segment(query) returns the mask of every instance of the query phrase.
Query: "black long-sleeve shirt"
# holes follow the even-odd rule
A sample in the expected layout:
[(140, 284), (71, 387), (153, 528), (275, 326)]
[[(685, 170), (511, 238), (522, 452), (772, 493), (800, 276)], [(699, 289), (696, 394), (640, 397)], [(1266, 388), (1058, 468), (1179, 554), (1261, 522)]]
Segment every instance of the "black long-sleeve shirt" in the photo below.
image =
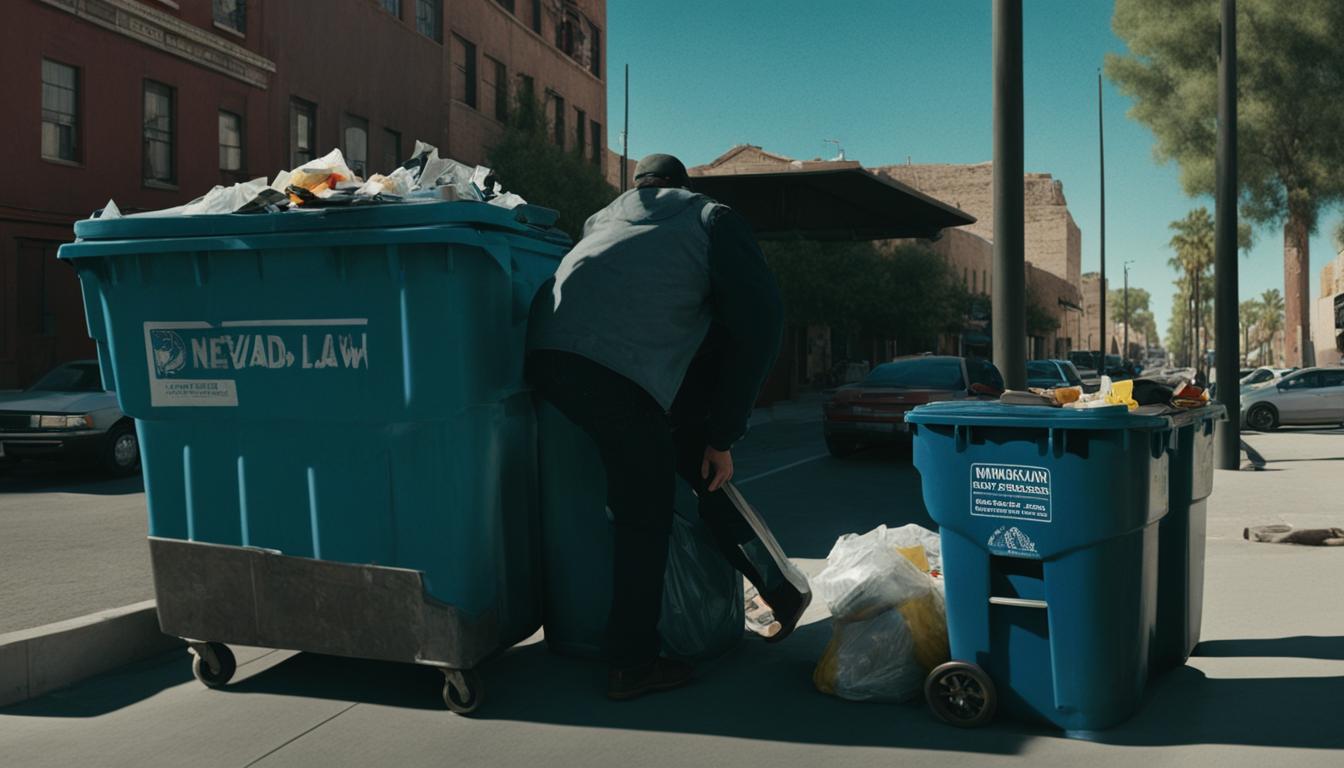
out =
[(710, 300), (717, 333), (721, 336), (720, 364), (709, 405), (708, 443), (717, 450), (727, 450), (746, 433), (749, 420), (760, 390), (778, 355), (782, 338), (783, 310), (777, 282), (764, 257), (748, 222), (739, 213), (721, 205), (712, 215), (709, 224), (710, 240), (708, 258), (711, 288)]

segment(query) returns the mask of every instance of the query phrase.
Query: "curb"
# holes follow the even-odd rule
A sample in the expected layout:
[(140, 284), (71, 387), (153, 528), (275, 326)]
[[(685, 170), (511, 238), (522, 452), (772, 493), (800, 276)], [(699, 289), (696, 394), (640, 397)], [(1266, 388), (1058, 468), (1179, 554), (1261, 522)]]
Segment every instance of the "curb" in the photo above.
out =
[(184, 646), (183, 641), (160, 632), (155, 602), (151, 600), (34, 628), (0, 635), (0, 707), (35, 698), (51, 691), (145, 658)]

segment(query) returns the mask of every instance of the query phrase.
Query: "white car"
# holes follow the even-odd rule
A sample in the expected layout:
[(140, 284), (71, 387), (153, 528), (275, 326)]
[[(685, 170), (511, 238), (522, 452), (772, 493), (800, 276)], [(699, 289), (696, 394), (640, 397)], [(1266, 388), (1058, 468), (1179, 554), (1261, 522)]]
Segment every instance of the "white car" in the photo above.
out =
[(67, 363), (54, 368), (28, 389), (20, 392), (0, 394), (0, 466), (24, 459), (45, 460), (84, 460), (92, 462), (117, 475), (131, 475), (139, 470), (140, 454), (134, 422), (120, 411), (115, 394), (103, 390), (98, 361), (88, 360)]
[(1267, 383), (1278, 380), (1287, 374), (1297, 369), (1287, 368), (1258, 367), (1240, 380), (1240, 385), (1243, 390), (1249, 387)]
[(1344, 368), (1313, 367), (1298, 370), (1287, 374), (1276, 382), (1269, 382), (1242, 392), (1240, 398), (1241, 420), (1244, 427), (1259, 431), (1270, 431), (1286, 425), (1344, 425)]

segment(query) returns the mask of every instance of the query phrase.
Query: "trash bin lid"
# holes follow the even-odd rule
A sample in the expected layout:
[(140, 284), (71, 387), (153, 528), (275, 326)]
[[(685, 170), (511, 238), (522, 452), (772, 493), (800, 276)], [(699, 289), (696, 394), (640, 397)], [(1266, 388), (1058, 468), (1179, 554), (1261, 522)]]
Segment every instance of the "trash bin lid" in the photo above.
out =
[(1188, 409), (1181, 409), (1169, 414), (1174, 427), (1182, 427), (1187, 426), (1197, 421), (1214, 420), (1226, 420), (1226, 408), (1222, 403), (1212, 402), (1207, 405), (1198, 408)]
[(992, 426), (1032, 428), (1106, 430), (1123, 429), (1165, 429), (1171, 426), (1170, 417), (1131, 413), (1126, 406), (1120, 405), (1083, 409), (1012, 405), (999, 402), (973, 401), (946, 401), (921, 405), (906, 414), (906, 421), (914, 424)]
[[(277, 213), (244, 213), (164, 216), (134, 215), (111, 219), (89, 219), (75, 222), (75, 235), (81, 241), (169, 239), (299, 233), (329, 230), (385, 229), (431, 226), (456, 226), (475, 229), (488, 229), (543, 240), (567, 247), (571, 244), (570, 237), (553, 227), (557, 214), (554, 210), (532, 205), (522, 205), (512, 209), (474, 201), (408, 201), (293, 210)], [(87, 254), (78, 249), (62, 250), (62, 256), (77, 257)]]

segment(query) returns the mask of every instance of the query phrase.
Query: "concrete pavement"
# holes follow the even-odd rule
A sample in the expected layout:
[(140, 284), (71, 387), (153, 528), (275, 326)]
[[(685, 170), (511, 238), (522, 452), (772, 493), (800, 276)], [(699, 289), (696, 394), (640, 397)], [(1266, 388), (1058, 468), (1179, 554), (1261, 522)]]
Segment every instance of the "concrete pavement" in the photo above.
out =
[[(810, 672), (830, 634), (819, 607), (794, 639), (775, 647), (749, 641), (728, 656), (702, 668), (695, 686), (623, 705), (601, 699), (601, 668), (548, 654), (536, 638), (486, 666), (487, 699), (478, 717), (465, 720), (442, 711), (436, 674), (410, 666), (240, 648), (238, 681), (222, 691), (207, 690), (191, 679), (185, 653), (170, 654), (0, 712), (0, 754), (5, 764), (28, 766), (108, 765), (288, 766), (381, 765), (731, 765), (994, 765), (1026, 758), (1043, 765), (1151, 766), (1335, 765), (1344, 740), (1338, 714), (1344, 701), (1343, 551), (1243, 542), (1240, 529), (1251, 524), (1339, 525), (1344, 433), (1303, 431), (1249, 437), (1270, 462), (1266, 473), (1217, 472), (1210, 511), (1203, 654), (1156, 683), (1140, 715), (1091, 744), (1007, 722), (969, 733), (933, 722), (921, 706), (848, 703), (820, 695), (811, 689)], [(837, 532), (866, 530), (876, 524), (926, 520), (916, 475), (902, 456), (878, 451), (845, 462), (818, 458), (749, 483), (744, 490), (770, 521), (787, 549), (815, 571)], [(737, 471), (744, 478), (817, 455), (821, 446), (816, 423), (780, 421), (752, 433), (760, 454), (743, 450)]]

